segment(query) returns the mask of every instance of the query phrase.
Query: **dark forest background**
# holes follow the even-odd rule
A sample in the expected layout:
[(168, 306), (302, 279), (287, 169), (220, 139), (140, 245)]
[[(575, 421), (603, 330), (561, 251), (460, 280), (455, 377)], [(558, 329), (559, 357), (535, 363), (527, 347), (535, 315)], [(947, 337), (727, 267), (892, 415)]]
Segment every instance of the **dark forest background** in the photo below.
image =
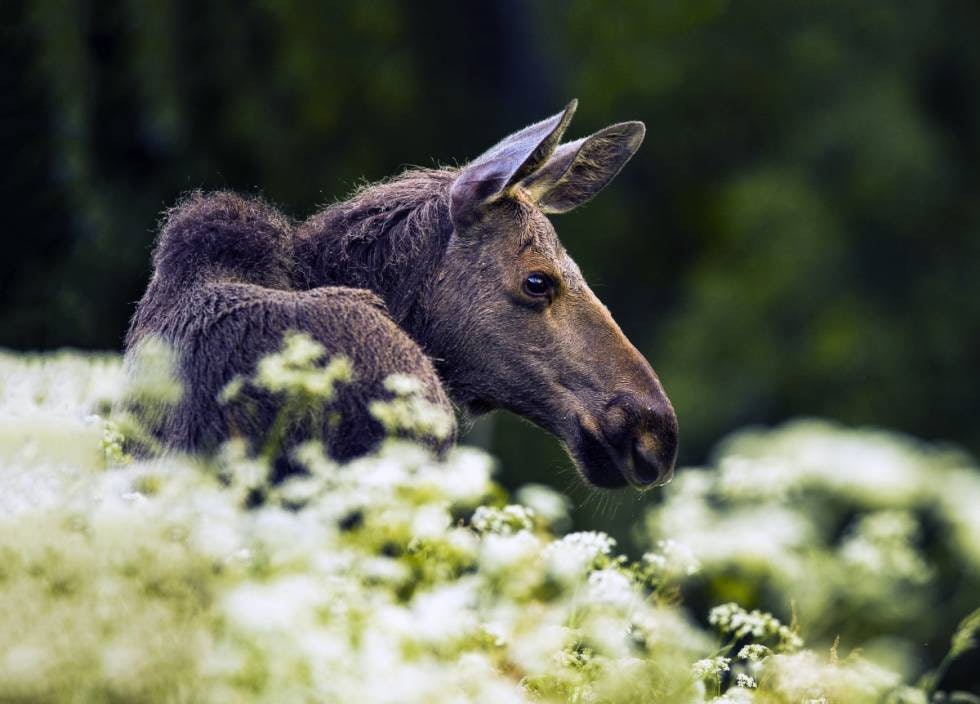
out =
[[(117, 350), (146, 278), (158, 214), (189, 188), (230, 188), (261, 194), (296, 217), (406, 165), (464, 162), (514, 129), (558, 111), (572, 96), (581, 99), (572, 139), (616, 121), (639, 118), (649, 125), (645, 146), (614, 184), (589, 206), (554, 221), (566, 245), (622, 326), (657, 369), (679, 412), (683, 462), (700, 462), (724, 432), (807, 414), (887, 427), (980, 450), (980, 3), (970, 0), (911, 2), (823, 0), (660, 0), (460, 3), (183, 0), (20, 2), (0, 2), (0, 135), (3, 251), (0, 257), (0, 346), (24, 350), (70, 347)], [(573, 475), (556, 441), (503, 415), (476, 432), (502, 459), (505, 482), (550, 481), (566, 489)]]

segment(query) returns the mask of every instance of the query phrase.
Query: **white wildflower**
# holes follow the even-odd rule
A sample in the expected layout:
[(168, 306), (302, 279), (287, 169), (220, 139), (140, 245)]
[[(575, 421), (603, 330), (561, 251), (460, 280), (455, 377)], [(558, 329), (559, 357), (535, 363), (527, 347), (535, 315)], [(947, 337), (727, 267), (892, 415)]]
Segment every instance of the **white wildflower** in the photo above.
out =
[(756, 609), (750, 612), (734, 603), (728, 603), (712, 608), (709, 614), (709, 623), (717, 627), (720, 632), (739, 638), (750, 636), (755, 638), (778, 637), (784, 649), (793, 649), (802, 647), (803, 641), (796, 633), (784, 625), (776, 618), (770, 614)]
[[(537, 557), (540, 547), (540, 542), (537, 537), (526, 531), (520, 531), (516, 533), (499, 534), (491, 533), (486, 535), (481, 545), (479, 560), (481, 567), (491, 574), (505, 574), (512, 570), (526, 569), (528, 563)], [(527, 573), (514, 575), (515, 581), (522, 576), (526, 577)]]
[(606, 534), (601, 532), (588, 531), (568, 534), (561, 539), (553, 542), (546, 546), (542, 553), (550, 571), (563, 579), (570, 580), (579, 578), (592, 568), (600, 557), (608, 556), (617, 542)]
[(431, 480), (451, 503), (464, 506), (472, 506), (491, 493), (491, 476), (494, 464), (487, 455), (471, 448), (459, 447), (454, 450), (447, 465), (432, 476)]
[(538, 517), (551, 526), (559, 526), (565, 524), (568, 520), (568, 514), (570, 503), (568, 498), (564, 495), (547, 486), (536, 484), (529, 484), (520, 488), (516, 494), (518, 502), (532, 509)]
[(531, 674), (547, 673), (553, 671), (556, 659), (575, 638), (575, 634), (569, 629), (551, 619), (544, 619), (523, 627), (518, 634), (514, 635), (508, 645), (508, 650), (513, 662), (520, 663), (523, 670)]
[(312, 617), (313, 610), (324, 596), (316, 582), (308, 577), (296, 575), (282, 578), (267, 584), (244, 583), (226, 596), (224, 602), (224, 610), (230, 620), (236, 627), (259, 631), (287, 631), (300, 628)]
[(472, 579), (467, 579), (416, 595), (411, 607), (411, 632), (404, 634), (411, 639), (430, 644), (439, 644), (458, 639), (477, 629), (478, 624), (474, 608), (476, 603), (476, 582)]
[(772, 654), (772, 650), (764, 645), (756, 643), (751, 643), (742, 647), (737, 654), (737, 658), (753, 662), (760, 662)]
[(588, 582), (587, 599), (590, 604), (605, 605), (627, 610), (635, 607), (640, 602), (640, 597), (631, 579), (617, 568), (605, 568), (589, 573)]
[(696, 661), (692, 666), (692, 673), (695, 679), (703, 679), (711, 677), (716, 677), (730, 670), (731, 659), (726, 657), (716, 656), (717, 657), (706, 658)]
[(453, 419), (443, 408), (418, 395), (406, 397), (397, 397), (389, 401), (376, 400), (369, 403), (369, 411), (374, 418), (378, 420), (390, 435), (406, 434), (413, 437), (430, 437), (440, 440), (448, 438), (453, 430)]
[(671, 539), (657, 541), (656, 550), (643, 554), (643, 560), (650, 569), (651, 578), (668, 581), (684, 578), (696, 574), (701, 568), (700, 562), (686, 545)]
[(601, 612), (588, 614), (581, 625), (580, 630), (591, 647), (599, 654), (619, 660), (629, 658), (634, 651), (631, 641), (631, 630), (629, 622), (616, 614), (604, 610)]
[(913, 515), (906, 511), (879, 511), (861, 517), (857, 524), (845, 538), (840, 549), (842, 559), (850, 566), (870, 574), (887, 573), (890, 579), (922, 584), (929, 580), (931, 570), (916, 548), (915, 543), (919, 536), (919, 525)]
[(177, 358), (172, 348), (164, 341), (155, 337), (146, 337), (127, 356), (127, 373), (125, 393), (126, 398), (145, 404), (162, 404), (167, 405), (176, 403), (181, 397), (183, 390), (177, 376)]
[(501, 509), (483, 506), (478, 507), (472, 516), (471, 524), (476, 531), (483, 533), (494, 533), (507, 534), (522, 531), (530, 531), (534, 526), (534, 511), (522, 505), (511, 504)]
[(424, 393), (425, 389), (424, 383), (419, 379), (412, 375), (399, 373), (395, 373), (386, 377), (383, 383), (384, 388), (397, 396), (410, 396)]
[[(373, 556), (362, 560), (358, 563), (356, 568), (366, 581), (373, 582), (378, 582), (396, 585), (402, 584), (409, 580), (412, 576), (409, 568), (402, 561), (381, 556)], [(333, 573), (338, 570), (329, 570)]]
[(462, 528), (457, 527), (449, 530), (444, 533), (442, 537), (448, 547), (461, 559), (468, 560), (476, 557), (480, 547), (480, 542), (477, 536), (474, 535), (472, 531)]
[(789, 701), (818, 701), (823, 699), (829, 702), (880, 701), (886, 693), (893, 690), (900, 682), (898, 676), (858, 657), (850, 657), (842, 661), (822, 658), (812, 651), (801, 651), (797, 653), (772, 655), (766, 662), (766, 689)]
[(750, 688), (736, 687), (732, 687), (723, 694), (709, 700), (709, 704), (752, 704), (755, 700), (755, 694)]
[(437, 504), (429, 504), (421, 507), (416, 511), (411, 523), (411, 532), (414, 537), (425, 539), (441, 537), (451, 524), (451, 519), (446, 506)]

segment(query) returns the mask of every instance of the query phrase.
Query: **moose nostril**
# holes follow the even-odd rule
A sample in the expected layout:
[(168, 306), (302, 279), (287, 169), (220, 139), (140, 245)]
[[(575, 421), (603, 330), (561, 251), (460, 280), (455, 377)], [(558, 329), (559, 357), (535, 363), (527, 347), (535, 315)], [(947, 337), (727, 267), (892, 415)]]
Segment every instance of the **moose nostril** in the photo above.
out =
[(637, 480), (645, 484), (663, 484), (672, 477), (677, 453), (677, 422), (673, 410), (669, 408), (661, 410), (645, 407), (642, 419), (636, 426), (632, 448), (633, 467)]
[(651, 433), (643, 433), (634, 440), (631, 453), (633, 476), (634, 483), (645, 487), (664, 483), (672, 477), (674, 466), (674, 451), (668, 448), (668, 442), (664, 442), (659, 438)]
[(653, 434), (649, 433), (642, 433), (634, 442), (634, 451), (638, 453), (645, 458), (653, 458), (657, 457), (661, 444)]

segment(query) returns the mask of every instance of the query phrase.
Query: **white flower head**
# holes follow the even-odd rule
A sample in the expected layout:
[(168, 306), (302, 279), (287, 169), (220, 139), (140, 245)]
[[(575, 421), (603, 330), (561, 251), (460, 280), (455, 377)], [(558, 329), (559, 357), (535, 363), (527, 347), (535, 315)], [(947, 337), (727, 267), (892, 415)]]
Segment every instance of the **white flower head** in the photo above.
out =
[[(479, 557), (480, 566), (490, 574), (504, 574), (512, 570), (525, 570), (531, 562), (537, 558), (541, 546), (540, 541), (537, 537), (526, 531), (505, 534), (490, 533), (485, 536), (482, 542)], [(515, 575), (515, 580), (518, 575), (527, 577), (526, 572)]]
[(413, 375), (400, 373), (395, 373), (386, 377), (383, 383), (384, 388), (397, 396), (410, 396), (423, 394), (425, 390), (425, 385), (419, 378)]
[(588, 579), (587, 599), (590, 604), (609, 606), (624, 610), (630, 610), (636, 607), (642, 600), (631, 579), (618, 568), (604, 568), (590, 573)]
[(549, 525), (553, 526), (560, 525), (568, 521), (568, 514), (570, 503), (569, 498), (547, 486), (536, 484), (529, 484), (520, 488), (516, 494), (518, 502), (532, 509), (534, 513)]
[(571, 580), (579, 578), (589, 571), (601, 557), (608, 556), (617, 543), (614, 539), (602, 532), (588, 531), (568, 534), (562, 538), (547, 545), (542, 552), (550, 571), (562, 579)]
[(803, 641), (793, 630), (784, 625), (776, 618), (770, 614), (757, 609), (749, 612), (735, 603), (729, 603), (713, 607), (709, 614), (709, 623), (717, 627), (720, 633), (734, 635), (737, 639), (750, 636), (755, 638), (778, 637), (783, 648), (790, 650), (802, 647)]
[(706, 658), (696, 661), (692, 666), (692, 674), (694, 678), (699, 680), (711, 677), (717, 677), (723, 673), (730, 670), (731, 659), (726, 657), (716, 656), (717, 657)]
[(764, 645), (756, 643), (751, 643), (742, 647), (739, 651), (737, 656), (739, 659), (746, 660), (750, 662), (760, 662), (772, 654), (772, 650)]
[(671, 581), (688, 577), (697, 573), (701, 569), (701, 564), (689, 547), (677, 541), (670, 539), (658, 540), (655, 551), (648, 552), (643, 555), (643, 560), (649, 568), (650, 576), (654, 579), (660, 581)]
[(534, 526), (534, 513), (532, 509), (521, 505), (511, 504), (501, 509), (483, 506), (478, 507), (474, 513), (471, 522), (472, 527), (480, 533), (488, 533), (509, 534), (522, 531), (531, 531)]

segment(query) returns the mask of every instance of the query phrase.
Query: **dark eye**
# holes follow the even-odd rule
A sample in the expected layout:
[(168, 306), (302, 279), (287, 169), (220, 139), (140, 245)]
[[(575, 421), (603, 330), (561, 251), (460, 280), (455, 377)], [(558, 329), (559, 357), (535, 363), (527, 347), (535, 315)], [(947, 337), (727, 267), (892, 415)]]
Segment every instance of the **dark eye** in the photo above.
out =
[(540, 297), (547, 296), (552, 288), (552, 281), (547, 275), (539, 273), (532, 273), (525, 278), (524, 285), (524, 290), (529, 296)]

